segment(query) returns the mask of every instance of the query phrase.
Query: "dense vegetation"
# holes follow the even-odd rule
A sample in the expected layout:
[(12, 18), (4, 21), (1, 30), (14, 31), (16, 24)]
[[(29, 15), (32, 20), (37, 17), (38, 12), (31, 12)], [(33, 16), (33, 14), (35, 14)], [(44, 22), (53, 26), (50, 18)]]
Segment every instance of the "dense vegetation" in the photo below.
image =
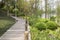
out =
[[(28, 0), (30, 1), (26, 0), (2, 0), (0, 3), (0, 5), (1, 3), (0, 8), (6, 12), (4, 15), (9, 16), (11, 15), (19, 17), (20, 16), (24, 16), (24, 18), (26, 18), (26, 21), (28, 18), (29, 24), (31, 27), (30, 28), (31, 32), (31, 36), (32, 40), (60, 40), (60, 0)], [(2, 6), (1, 7), (1, 5), (2, 5)], [(5, 20), (4, 21), (5, 23)]]
[(30, 28), (31, 32), (31, 36), (32, 40), (60, 40), (60, 37), (57, 35), (60, 35), (60, 31), (59, 33), (60, 29), (60, 27), (56, 22), (52, 20), (52, 21), (48, 19), (38, 18), (34, 17), (36, 18), (32, 17), (34, 18), (29, 18), (29, 23), (31, 27)]
[(59, 26), (56, 22), (46, 19), (40, 18), (32, 18), (34, 19), (30, 18), (29, 21), (30, 25), (33, 27), (35, 27), (39, 29), (40, 30), (49, 29), (53, 30), (58, 28), (56, 27), (60, 27)]
[(41, 31), (34, 27), (32, 28), (31, 26), (30, 30), (31, 28), (31, 39), (34, 40), (60, 40), (60, 28), (57, 29), (53, 31), (48, 29), (47, 30), (43, 30)]

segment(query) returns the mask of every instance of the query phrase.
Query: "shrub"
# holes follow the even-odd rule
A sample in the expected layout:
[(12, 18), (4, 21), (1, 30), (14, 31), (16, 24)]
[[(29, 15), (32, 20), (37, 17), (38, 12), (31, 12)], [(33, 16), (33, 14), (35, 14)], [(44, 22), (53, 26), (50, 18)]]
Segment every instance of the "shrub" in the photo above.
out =
[(17, 17), (21, 16), (25, 16), (25, 14), (21, 12), (20, 11), (17, 15), (19, 16)]
[(33, 18), (29, 20), (31, 26), (38, 28), (40, 30), (50, 29), (53, 30), (57, 28), (58, 26), (58, 24), (56, 22), (48, 20), (48, 19), (37, 18)]
[(41, 38), (39, 37), (40, 35), (39, 36), (40, 33), (38, 29), (34, 27), (32, 28), (33, 27), (30, 28), (31, 32), (30, 30), (31, 34), (31, 40), (37, 40)]
[(40, 30), (44, 30), (48, 27), (47, 26), (44, 22), (38, 22), (40, 23), (36, 23), (35, 26), (37, 28)]
[(38, 20), (36, 18), (32, 17), (31, 17), (27, 20), (29, 20), (29, 24), (32, 26), (36, 24)]
[(30, 30), (31, 36), (31, 40), (60, 40), (60, 32), (59, 29), (57, 33), (54, 29), (54, 31), (48, 29), (46, 30), (39, 31), (37, 28), (33, 27), (33, 29), (31, 26)]
[(50, 18), (51, 21), (55, 21), (56, 17), (53, 16), (51, 17)]
[(53, 30), (57, 28), (58, 27), (57, 23), (56, 23), (52, 21), (49, 21), (45, 24), (47, 24), (48, 28), (49, 29)]

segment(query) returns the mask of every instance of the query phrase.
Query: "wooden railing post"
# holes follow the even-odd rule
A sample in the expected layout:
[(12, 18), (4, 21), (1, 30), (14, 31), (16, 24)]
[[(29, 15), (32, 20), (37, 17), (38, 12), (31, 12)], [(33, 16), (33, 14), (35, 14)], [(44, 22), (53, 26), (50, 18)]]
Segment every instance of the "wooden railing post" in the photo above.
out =
[(25, 40), (28, 40), (28, 31), (25, 31), (24, 36), (25, 34)]
[(25, 40), (28, 40), (28, 25), (27, 18), (26, 16), (25, 25), (25, 31), (24, 36), (25, 34)]
[(31, 38), (30, 34), (29, 23), (27, 19), (27, 16), (26, 18), (26, 22), (25, 27), (25, 31), (24, 36), (25, 34), (25, 39), (23, 40), (31, 40), (30, 36)]

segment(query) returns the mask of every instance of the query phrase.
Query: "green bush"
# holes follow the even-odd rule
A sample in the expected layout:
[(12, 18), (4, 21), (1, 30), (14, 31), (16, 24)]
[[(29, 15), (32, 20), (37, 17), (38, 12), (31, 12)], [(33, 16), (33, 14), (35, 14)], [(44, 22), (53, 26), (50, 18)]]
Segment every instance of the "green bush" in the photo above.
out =
[(39, 29), (40, 30), (44, 30), (48, 27), (47, 26), (44, 22), (38, 22), (40, 23), (36, 23), (35, 27)]
[(56, 30), (48, 30), (50, 29), (40, 31), (36, 28), (35, 27), (31, 28), (33, 27), (30, 28), (31, 32), (30, 30), (31, 36), (31, 40), (60, 40), (60, 28)]
[(29, 24), (32, 26), (36, 24), (37, 23), (37, 19), (33, 17), (29, 17), (28, 21), (29, 19)]
[(48, 19), (36, 18), (31, 18), (29, 21), (30, 26), (38, 28), (40, 30), (50, 29), (53, 30), (57, 28), (58, 26), (58, 24), (56, 22), (48, 20)]
[(30, 30), (31, 34), (31, 40), (39, 40), (40, 39), (39, 35), (40, 37), (39, 33), (40, 34), (39, 30), (37, 28), (33, 27), (32, 29), (32, 27), (30, 28), (31, 32)]
[(20, 15), (21, 16), (25, 16), (25, 14), (21, 12), (17, 14), (19, 18)]
[(56, 17), (53, 16), (51, 17), (50, 18), (51, 21), (55, 21)]
[(56, 23), (52, 21), (49, 21), (45, 24), (47, 24), (49, 30), (50, 28), (52, 30), (57, 28), (58, 27), (57, 23)]

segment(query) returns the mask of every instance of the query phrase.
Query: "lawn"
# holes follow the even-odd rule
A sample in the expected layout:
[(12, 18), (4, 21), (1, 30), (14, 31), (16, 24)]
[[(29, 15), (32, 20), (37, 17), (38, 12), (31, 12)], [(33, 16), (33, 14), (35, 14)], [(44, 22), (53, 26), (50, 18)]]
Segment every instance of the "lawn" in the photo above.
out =
[(15, 19), (14, 19), (10, 17), (4, 16), (0, 16), (0, 36), (2, 36), (7, 30), (8, 29), (15, 23)]

